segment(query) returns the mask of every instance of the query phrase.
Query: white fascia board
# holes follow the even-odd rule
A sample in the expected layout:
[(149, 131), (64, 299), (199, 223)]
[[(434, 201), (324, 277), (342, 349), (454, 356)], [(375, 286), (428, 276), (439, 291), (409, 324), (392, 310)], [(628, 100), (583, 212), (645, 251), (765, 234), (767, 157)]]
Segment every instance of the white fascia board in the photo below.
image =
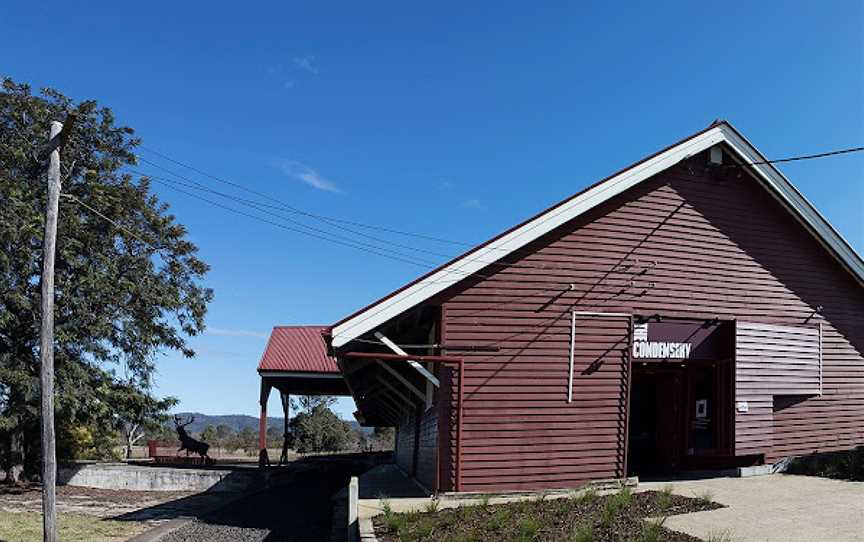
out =
[(332, 346), (337, 348), (366, 333), (473, 274), (551, 231), (652, 176), (665, 170), (692, 155), (696, 154), (726, 139), (719, 125), (630, 168), (582, 193), (481, 248), (464, 256), (413, 285), (358, 314), (332, 329)]
[[(332, 333), (332, 345), (337, 349), (446, 289), (549, 232), (636, 185), (687, 158), (720, 143), (726, 143), (746, 163), (762, 162), (766, 160), (757, 149), (727, 124), (722, 123), (626, 170), (567, 201), (479, 249), (459, 258), (452, 263), (400, 292), (376, 304), (333, 328)], [(811, 230), (818, 241), (835, 254), (860, 283), (864, 285), (864, 261), (803, 195), (770, 163), (750, 166), (768, 188), (770, 193), (788, 208), (797, 219)]]
[[(812, 232), (816, 240), (836, 256), (853, 275), (860, 284), (864, 285), (864, 262), (851, 246), (815, 207), (777, 168), (770, 164), (757, 164), (749, 168), (758, 174), (757, 178), (767, 187), (769, 192), (787, 208), (795, 218)], [(748, 141), (727, 125), (721, 125), (726, 142), (747, 163), (762, 162), (767, 159)]]

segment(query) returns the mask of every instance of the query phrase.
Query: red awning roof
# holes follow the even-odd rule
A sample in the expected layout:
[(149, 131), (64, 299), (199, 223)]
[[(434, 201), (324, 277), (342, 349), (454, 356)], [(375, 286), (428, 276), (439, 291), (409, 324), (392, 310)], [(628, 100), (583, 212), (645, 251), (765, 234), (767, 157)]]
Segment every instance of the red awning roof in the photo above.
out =
[(326, 326), (277, 326), (274, 327), (265, 350), (258, 367), (259, 371), (305, 372), (314, 373), (340, 373), (334, 359), (327, 355), (327, 348), (321, 333), (329, 328)]

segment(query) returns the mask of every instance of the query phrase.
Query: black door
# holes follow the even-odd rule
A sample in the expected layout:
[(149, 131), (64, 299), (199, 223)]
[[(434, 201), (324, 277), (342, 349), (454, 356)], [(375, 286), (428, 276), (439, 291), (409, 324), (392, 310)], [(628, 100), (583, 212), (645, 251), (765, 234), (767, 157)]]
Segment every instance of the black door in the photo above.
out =
[(651, 476), (672, 474), (678, 470), (682, 460), (684, 440), (683, 435), (683, 409), (685, 394), (684, 386), (685, 374), (682, 368), (656, 364), (647, 364), (634, 367), (631, 391), (629, 432), (628, 475)]

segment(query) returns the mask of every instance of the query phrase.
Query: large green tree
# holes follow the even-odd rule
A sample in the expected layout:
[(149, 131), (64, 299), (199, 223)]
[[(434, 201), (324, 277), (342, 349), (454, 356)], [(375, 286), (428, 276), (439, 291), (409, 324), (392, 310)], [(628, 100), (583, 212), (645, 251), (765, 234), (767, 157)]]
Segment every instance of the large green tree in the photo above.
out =
[(290, 421), (289, 426), (291, 433), (291, 447), (300, 453), (310, 453), (338, 451), (356, 447), (356, 435), (348, 423), (340, 419), (326, 406), (320, 404), (307, 411), (301, 412)]
[(135, 179), (125, 168), (136, 163), (134, 149), (139, 142), (130, 128), (116, 124), (112, 111), (89, 100), (78, 103), (50, 88), (34, 96), (29, 86), (4, 79), (0, 99), (0, 460), (5, 468), (23, 462), (26, 471), (36, 472), (39, 448), (39, 367), (40, 277), (46, 193), (46, 140), (51, 120), (63, 120), (70, 109), (79, 114), (73, 133), (62, 151), (62, 193), (57, 237), (55, 342), (58, 449), (63, 454), (65, 436), (79, 427), (113, 430), (118, 422), (110, 407), (120, 383), (131, 383), (130, 392), (149, 394), (156, 353), (171, 348), (193, 356), (187, 339), (203, 331), (205, 311), (213, 293), (200, 284), (209, 267), (196, 256), (197, 248), (186, 239), (186, 230), (151, 191), (147, 179)]

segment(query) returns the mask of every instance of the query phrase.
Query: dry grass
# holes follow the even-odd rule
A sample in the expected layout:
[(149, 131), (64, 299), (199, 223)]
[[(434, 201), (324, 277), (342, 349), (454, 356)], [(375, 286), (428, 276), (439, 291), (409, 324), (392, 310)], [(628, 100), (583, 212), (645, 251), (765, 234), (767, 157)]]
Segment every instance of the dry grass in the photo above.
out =
[[(67, 542), (87, 542), (124, 541), (145, 530), (148, 526), (137, 522), (125, 522), (101, 519), (96, 517), (77, 514), (60, 514), (58, 521), (59, 530), (57, 539)], [(16, 513), (0, 511), (0, 540), (12, 542), (42, 542), (42, 514), (30, 512)]]

